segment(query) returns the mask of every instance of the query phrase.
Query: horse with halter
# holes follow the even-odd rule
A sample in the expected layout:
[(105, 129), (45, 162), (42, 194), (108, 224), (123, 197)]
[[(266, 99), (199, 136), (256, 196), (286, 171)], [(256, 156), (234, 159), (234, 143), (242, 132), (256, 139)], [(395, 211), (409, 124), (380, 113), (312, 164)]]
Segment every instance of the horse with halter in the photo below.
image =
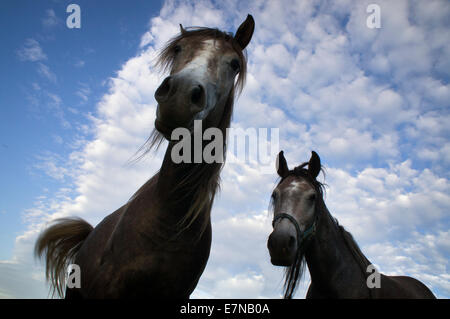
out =
[[(149, 150), (160, 145), (165, 138), (169, 141), (160, 170), (135, 193), (127, 203), (105, 218), (94, 228), (85, 221), (78, 218), (66, 218), (57, 220), (40, 235), (35, 246), (35, 254), (46, 258), (46, 276), (52, 287), (62, 298), (67, 266), (72, 263), (78, 265), (81, 271), (81, 288), (66, 288), (65, 298), (128, 298), (145, 297), (168, 298), (188, 298), (195, 288), (209, 258), (211, 242), (211, 224), (210, 213), (214, 198), (219, 186), (219, 177), (223, 162), (208, 163), (195, 161), (176, 163), (171, 159), (171, 152), (177, 141), (171, 140), (174, 128), (186, 128), (194, 135), (194, 121), (201, 121), (203, 130), (214, 127), (220, 129), (224, 135), (231, 122), (235, 93), (242, 90), (246, 73), (246, 60), (245, 49), (253, 36), (254, 22), (249, 14), (234, 35), (211, 28), (184, 28), (180, 25), (180, 34), (169, 41), (160, 53), (157, 64), (170, 72), (155, 92), (155, 98), (158, 103), (154, 130), (147, 142)], [(225, 140), (223, 144), (225, 155), (226, 145)]]
[(268, 248), (273, 265), (286, 267), (284, 298), (292, 298), (302, 276), (306, 261), (311, 277), (311, 281), (306, 298), (435, 298), (432, 292), (421, 282), (413, 278), (405, 276), (389, 276), (379, 273), (379, 285), (368, 284), (371, 280), (368, 270), (371, 263), (361, 251), (350, 233), (346, 231), (328, 211), (323, 198), (324, 185), (316, 179), (322, 169), (319, 156), (313, 151), (309, 161), (289, 170), (283, 151), (277, 157), (277, 172), (281, 179), (272, 193), (271, 204), (274, 213), (273, 224), (273, 230), (268, 239)]

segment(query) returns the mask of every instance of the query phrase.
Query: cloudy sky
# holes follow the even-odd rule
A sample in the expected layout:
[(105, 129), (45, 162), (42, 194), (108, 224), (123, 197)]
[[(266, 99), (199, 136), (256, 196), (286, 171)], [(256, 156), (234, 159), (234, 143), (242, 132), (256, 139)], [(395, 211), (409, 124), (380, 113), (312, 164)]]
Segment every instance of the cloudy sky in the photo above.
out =
[[(1, 1), (0, 7), (1, 65), (0, 84), (0, 298), (46, 298), (48, 294), (42, 264), (33, 259), (33, 246), (39, 232), (48, 221), (62, 216), (80, 216), (95, 225), (126, 201), (161, 165), (163, 149), (134, 164), (128, 162), (152, 130), (156, 106), (154, 92), (165, 75), (154, 69), (153, 62), (159, 48), (180, 30), (178, 25), (216, 27), (233, 33), (249, 12), (257, 22), (254, 36), (247, 50), (249, 71), (245, 88), (236, 105), (232, 128), (279, 128), (280, 144), (291, 167), (308, 160), (312, 149), (319, 153), (327, 174), (319, 178), (328, 185), (325, 200), (331, 213), (352, 233), (368, 258), (385, 274), (406, 274), (422, 280), (438, 297), (449, 298), (450, 217), (450, 111), (450, 3), (446, 1), (269, 1), (208, 0), (194, 1)], [(271, 229), (271, 217), (267, 211), (270, 194), (277, 179), (275, 172), (263, 173), (257, 165), (238, 160), (226, 164), (222, 174), (222, 188), (212, 212), (213, 236), (211, 257), (192, 298), (278, 298), (282, 296), (283, 270), (270, 264), (266, 241)], [(81, 29), (69, 29), (66, 25), (66, 6), (75, 2), (81, 7)], [(377, 3), (381, 11), (381, 28), (367, 28), (367, 5)], [(303, 299), (309, 279), (307, 274), (295, 297)]]

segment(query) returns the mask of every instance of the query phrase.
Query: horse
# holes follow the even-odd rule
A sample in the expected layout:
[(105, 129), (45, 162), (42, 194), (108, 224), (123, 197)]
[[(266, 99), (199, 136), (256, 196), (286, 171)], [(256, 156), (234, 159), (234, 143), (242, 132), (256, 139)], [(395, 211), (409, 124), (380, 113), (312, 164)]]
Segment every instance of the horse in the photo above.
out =
[[(104, 298), (167, 298), (188, 299), (197, 284), (209, 258), (211, 243), (211, 221), (210, 214), (216, 192), (220, 184), (220, 172), (225, 160), (208, 163), (202, 160), (175, 162), (172, 158), (172, 151), (179, 142), (172, 135), (176, 128), (183, 128), (191, 134), (204, 133), (195, 131), (195, 122), (201, 121), (201, 131), (210, 128), (220, 129), (224, 137), (231, 121), (235, 95), (241, 91), (245, 81), (247, 57), (245, 49), (251, 40), (255, 25), (253, 17), (249, 14), (234, 35), (214, 28), (200, 27), (184, 28), (180, 23), (180, 33), (167, 42), (158, 55), (156, 65), (163, 70), (170, 70), (169, 76), (165, 78), (155, 92), (157, 104), (155, 127), (146, 143), (146, 153), (166, 139), (168, 144), (160, 170), (143, 185), (137, 191), (124, 205), (106, 217), (94, 228), (83, 219), (70, 217), (57, 220), (41, 233), (35, 244), (35, 256), (46, 259), (46, 278), (52, 290), (62, 298), (64, 286), (66, 299)], [(64, 284), (68, 274), (66, 270), (71, 263), (79, 266), (81, 279), (79, 287)], [(226, 141), (222, 149), (225, 155)]]
[(350, 233), (343, 228), (327, 209), (323, 197), (325, 185), (317, 180), (317, 176), (322, 170), (320, 158), (317, 153), (313, 151), (309, 161), (289, 170), (283, 151), (280, 151), (277, 158), (277, 173), (281, 179), (275, 188), (271, 196), (270, 207), (273, 211), (273, 230), (268, 239), (267, 245), (272, 265), (285, 267), (284, 298), (288, 299), (292, 298), (302, 277), (306, 263), (310, 272), (311, 281), (306, 295), (306, 299), (327, 298), (356, 298), (360, 299), (377, 298), (435, 298), (432, 292), (421, 282), (416, 279), (405, 276), (389, 276), (379, 273), (362, 252)]

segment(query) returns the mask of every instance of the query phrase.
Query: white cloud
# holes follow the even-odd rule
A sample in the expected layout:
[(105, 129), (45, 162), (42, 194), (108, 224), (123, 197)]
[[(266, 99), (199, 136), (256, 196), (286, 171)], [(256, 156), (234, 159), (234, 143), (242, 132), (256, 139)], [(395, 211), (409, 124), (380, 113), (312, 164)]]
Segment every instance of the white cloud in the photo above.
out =
[(148, 31), (141, 37), (141, 41), (139, 47), (142, 48), (143, 48), (149, 44), (153, 41), (153, 37), (151, 33)]
[(75, 67), (80, 68), (84, 67), (85, 65), (85, 61), (83, 60), (79, 60), (75, 62), (74, 65)]
[[(69, 169), (63, 165), (62, 166), (62, 161), (60, 157), (56, 154), (52, 154), (47, 152), (47, 154), (43, 155), (38, 155), (37, 158), (38, 163), (33, 165), (33, 170), (41, 170), (45, 172), (49, 176), (56, 180), (63, 181), (68, 173), (69, 175)], [(61, 143), (59, 139), (55, 137), (58, 143)]]
[(20, 60), (25, 61), (29, 61), (34, 62), (48, 59), (46, 55), (43, 51), (38, 41), (34, 40), (36, 39), (28, 38), (30, 39), (26, 39), (24, 44), (17, 52), (17, 54)]
[(372, 257), (372, 261), (378, 265), (382, 265), (379, 270), (382, 272), (387, 272), (392, 275), (410, 275), (428, 284), (429, 288), (435, 292), (437, 288), (442, 293), (438, 294), (438, 298), (446, 298), (450, 292), (450, 278), (448, 274), (447, 266), (449, 253), (449, 231), (440, 231), (433, 235), (430, 234), (424, 235), (417, 232), (412, 233), (411, 238), (405, 241), (384, 242), (368, 245), (365, 249)]
[(68, 129), (72, 127), (72, 124), (66, 119), (65, 110), (65, 106), (60, 96), (57, 94), (50, 92), (46, 89), (41, 88), (38, 84), (34, 83), (32, 85), (32, 90), (28, 90), (26, 97), (29, 102), (29, 107), (30, 115), (39, 120), (45, 121), (46, 120), (57, 120), (63, 129)]
[(332, 185), (327, 192), (327, 200), (329, 209), (356, 237), (364, 242), (373, 242), (385, 238), (408, 238), (409, 234), (419, 227), (429, 228), (434, 226), (433, 231), (441, 231), (445, 226), (437, 226), (446, 216), (446, 208), (450, 203), (449, 191), (450, 187), (447, 179), (435, 175), (428, 169), (421, 171), (411, 168), (411, 160), (402, 163), (393, 165), (388, 169), (376, 168), (366, 168), (355, 176), (353, 176), (341, 169), (327, 169), (327, 184)]
[(82, 102), (82, 103), (86, 103), (89, 99), (89, 95), (91, 94), (91, 90), (86, 84), (82, 83), (80, 83), (80, 87), (76, 92), (76, 96), (77, 94), (80, 98)]
[(37, 68), (38, 73), (42, 76), (48, 80), (53, 83), (56, 83), (57, 81), (57, 77), (55, 73), (53, 73), (47, 65), (39, 62)]
[[(32, 267), (28, 267), (28, 264), (0, 261), (0, 299), (7, 299), (18, 298), (22, 299), (31, 298), (44, 298), (48, 295), (44, 285), (42, 276), (39, 276)], [(22, 275), (25, 273), (29, 274), (26, 276)], [(34, 273), (30, 272), (34, 271)]]
[(44, 27), (49, 27), (47, 28), (53, 27), (63, 22), (62, 21), (62, 20), (57, 17), (55, 11), (52, 9), (48, 9), (47, 8), (45, 17), (42, 19), (42, 23)]
[[(95, 224), (126, 201), (143, 182), (159, 169), (162, 152), (132, 166), (124, 165), (148, 136), (155, 116), (154, 92), (163, 77), (151, 68), (158, 48), (179, 31), (179, 24), (216, 27), (235, 30), (247, 12), (252, 13), (256, 21), (255, 35), (248, 48), (248, 82), (235, 108), (233, 127), (280, 127), (280, 144), (291, 168), (309, 159), (311, 149), (317, 150), (327, 168), (326, 182), (329, 186), (326, 201), (331, 212), (354, 236), (368, 257), (388, 274), (406, 273), (417, 277), (440, 292), (440, 296), (449, 296), (448, 257), (448, 213), (450, 206), (448, 174), (439, 172), (448, 170), (450, 151), (448, 140), (448, 105), (450, 89), (441, 76), (447, 72), (435, 66), (446, 66), (441, 54), (448, 51), (444, 14), (439, 13), (437, 20), (429, 18), (439, 11), (448, 12), (448, 3), (435, 1), (428, 10), (420, 10), (423, 4), (381, 1), (382, 28), (375, 30), (365, 27), (367, 2), (338, 1), (318, 6), (311, 1), (301, 1), (288, 5), (279, 1), (243, 2), (231, 1), (213, 5), (209, 2), (167, 1), (158, 16), (151, 19), (148, 31), (141, 36), (140, 53), (127, 61), (108, 83), (108, 91), (97, 105), (97, 116), (92, 118), (91, 127), (79, 129), (93, 132), (93, 140), (79, 140), (78, 147), (69, 157), (67, 165), (43, 167), (56, 178), (67, 175), (73, 177), (69, 189), (62, 189), (53, 199), (41, 198), (24, 216), (29, 228), (16, 242), (15, 259), (25, 263), (29, 252), (39, 229), (51, 218), (72, 215), (80, 216)], [(282, 271), (270, 264), (266, 243), (271, 227), (267, 208), (271, 190), (275, 186), (276, 174), (265, 174), (241, 161), (226, 164), (222, 174), (222, 188), (213, 210), (213, 241), (210, 259), (193, 297), (280, 297), (282, 288)], [(308, 275), (296, 296), (304, 297), (308, 282)], [(18, 291), (7, 290), (4, 294), (21, 295)]]

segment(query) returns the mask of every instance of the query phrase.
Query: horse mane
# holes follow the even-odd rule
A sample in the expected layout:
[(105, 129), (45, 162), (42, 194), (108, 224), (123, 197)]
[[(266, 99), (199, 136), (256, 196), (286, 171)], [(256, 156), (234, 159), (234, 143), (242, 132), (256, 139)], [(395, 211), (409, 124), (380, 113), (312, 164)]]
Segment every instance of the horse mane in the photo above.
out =
[[(319, 193), (320, 197), (323, 197), (325, 193), (325, 187), (328, 186), (324, 183), (320, 182), (315, 178), (312, 178), (309, 172), (305, 167), (310, 163), (308, 162), (304, 162), (292, 170), (292, 175), (305, 178), (310, 183), (314, 186), (315, 190)], [(320, 170), (325, 177), (325, 170), (322, 166)]]
[[(200, 216), (202, 212), (206, 213), (198, 239), (206, 228), (210, 212), (216, 193), (220, 188), (220, 173), (225, 161), (227, 146), (227, 139), (225, 138), (223, 145), (223, 155), (224, 159), (223, 163), (213, 163), (209, 164), (201, 163), (189, 163), (189, 173), (183, 176), (183, 178), (174, 188), (169, 196), (180, 199), (189, 192), (194, 192), (192, 202), (188, 211), (178, 225), (180, 232), (188, 227)], [(161, 50), (156, 61), (155, 66), (164, 72), (172, 69), (175, 56), (174, 49), (181, 39), (194, 38), (202, 40), (212, 39), (223, 41), (231, 45), (238, 55), (240, 60), (240, 71), (231, 90), (225, 105), (221, 120), (218, 126), (226, 138), (226, 129), (230, 126), (232, 116), (236, 91), (239, 95), (244, 87), (247, 71), (246, 66), (247, 62), (246, 51), (242, 49), (233, 37), (232, 33), (223, 32), (215, 28), (197, 27), (191, 27), (185, 29), (177, 36), (168, 41), (166, 45)], [(164, 136), (154, 128), (149, 137), (136, 153), (137, 154), (142, 153), (135, 160), (139, 160), (154, 149), (157, 150), (164, 140)], [(151, 181), (152, 177), (130, 198), (130, 202), (146, 190), (146, 185)], [(181, 164), (179, 169), (186, 169), (185, 165)]]
[(368, 265), (372, 264), (371, 263), (363, 253), (354, 239), (350, 232), (349, 232), (335, 220), (336, 225), (338, 228), (348, 248), (352, 254), (356, 262), (357, 262), (361, 269), (364, 276), (365, 278), (367, 275), (366, 270)]
[[(224, 41), (232, 46), (232, 47), (237, 53), (240, 60), (240, 70), (230, 95), (233, 98), (228, 100), (224, 112), (223, 118), (227, 119), (229, 117), (228, 124), (226, 121), (220, 124), (226, 125), (225, 129), (228, 127), (231, 121), (232, 110), (235, 94), (240, 95), (246, 80), (247, 68), (247, 59), (246, 50), (242, 50), (240, 46), (234, 38), (232, 33), (222, 31), (216, 28), (200, 27), (187, 27), (178, 35), (170, 39), (158, 54), (154, 67), (162, 72), (166, 72), (172, 69), (175, 56), (175, 46), (183, 39), (191, 38), (195, 37), (201, 41), (211, 39)], [(146, 155), (153, 150), (157, 150), (164, 141), (164, 136), (155, 129), (154, 128), (145, 143), (140, 147), (133, 157), (136, 158), (130, 162), (141, 160)]]
[(172, 69), (175, 56), (175, 48), (182, 39), (196, 38), (201, 41), (210, 39), (222, 41), (231, 45), (238, 55), (241, 67), (235, 85), (236, 92), (241, 94), (245, 82), (247, 71), (246, 66), (247, 62), (246, 51), (242, 50), (240, 46), (234, 38), (232, 33), (222, 31), (216, 28), (200, 27), (189, 27), (185, 29), (178, 35), (169, 40), (160, 52), (156, 61), (155, 66), (164, 72), (166, 72)]
[[(172, 192), (174, 198), (182, 198), (184, 194), (194, 191), (193, 201), (188, 211), (180, 222), (178, 226), (183, 229), (188, 227), (200, 216), (202, 212), (206, 213), (198, 238), (201, 236), (207, 225), (207, 223), (216, 193), (220, 188), (220, 173), (226, 158), (227, 142), (225, 137), (223, 147), (223, 163), (218, 163), (214, 162), (209, 164), (201, 163), (194, 164), (194, 163), (186, 164), (190, 166), (189, 173), (185, 175), (183, 179), (175, 186)], [(218, 127), (222, 132), (224, 137), (226, 136), (226, 129), (230, 124), (233, 112), (234, 96), (234, 89), (232, 89), (226, 103), (221, 121)], [(183, 164), (179, 169), (183, 169)]]

